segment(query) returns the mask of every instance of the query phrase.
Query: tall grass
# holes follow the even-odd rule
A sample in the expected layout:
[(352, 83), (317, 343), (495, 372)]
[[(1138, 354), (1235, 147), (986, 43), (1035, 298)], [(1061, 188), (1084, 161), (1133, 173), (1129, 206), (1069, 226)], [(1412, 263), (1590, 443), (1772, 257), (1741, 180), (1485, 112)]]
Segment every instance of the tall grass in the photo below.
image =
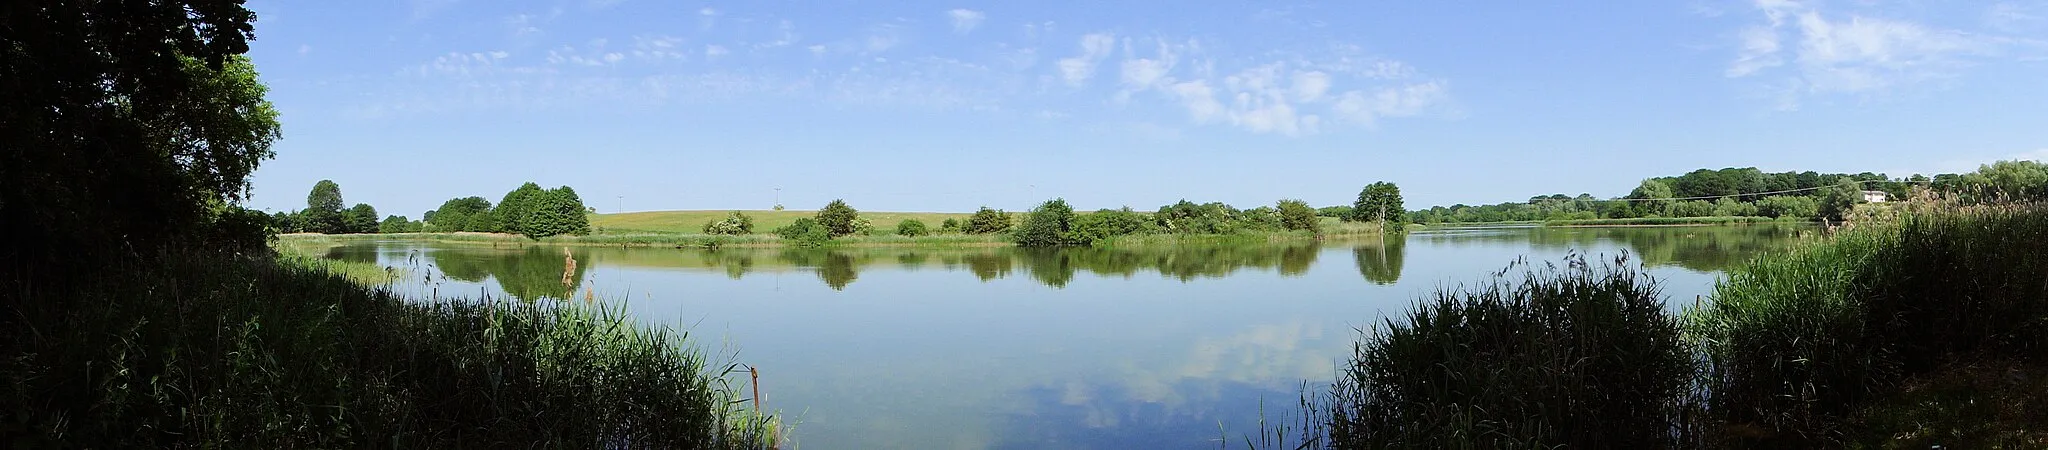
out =
[[(1716, 289), (1713, 303), (1687, 314), (1692, 329), (1706, 350), (1706, 387), (1714, 394), (1709, 408), (1722, 425), (1748, 433), (1749, 442), (1833, 445), (1849, 434), (1871, 432), (1850, 421), (1870, 404), (1898, 395), (1917, 378), (1942, 377), (1949, 368), (1981, 361), (2017, 361), (2037, 367), (2048, 348), (2048, 208), (2038, 204), (1923, 210), (1899, 214), (1892, 222), (1852, 226), (1832, 239), (1781, 256), (1765, 258), (1733, 272)], [(2048, 419), (2036, 418), (2035, 425), (2048, 425)]]
[(755, 448), (768, 446), (776, 434), (776, 418), (744, 408), (742, 386), (732, 386), (733, 365), (717, 365), (682, 334), (635, 324), (616, 307), (474, 299), (402, 299), (385, 290), (364, 286), (299, 260), (182, 249), (111, 267), (62, 285), (8, 279), (0, 294), (14, 309), (0, 361), (0, 434), (18, 448), (259, 447), (596, 447)]
[(1692, 360), (1676, 322), (1667, 316), (1655, 281), (1623, 257), (1594, 264), (1573, 256), (1562, 267), (1519, 262), (1477, 286), (1442, 290), (1419, 304), (1401, 321), (1388, 320), (1355, 344), (1354, 355), (1327, 396), (1314, 402), (1324, 418), (1310, 445), (1345, 448), (1662, 448), (1677, 445), (1683, 412), (1690, 403), (1687, 385)]

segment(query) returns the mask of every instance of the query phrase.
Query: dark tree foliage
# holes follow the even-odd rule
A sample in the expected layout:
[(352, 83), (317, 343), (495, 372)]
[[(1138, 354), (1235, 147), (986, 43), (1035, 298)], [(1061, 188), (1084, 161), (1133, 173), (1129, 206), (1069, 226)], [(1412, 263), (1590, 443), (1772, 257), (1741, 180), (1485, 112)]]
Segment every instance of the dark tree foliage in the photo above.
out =
[(1012, 235), (1014, 241), (1021, 247), (1051, 247), (1080, 244), (1071, 235), (1075, 214), (1070, 206), (1062, 199), (1057, 198), (1043, 203), (1032, 211)]
[(1404, 224), (1407, 217), (1399, 188), (1391, 182), (1375, 182), (1363, 188), (1354, 204), (1352, 220), (1359, 222), (1375, 222), (1383, 219), (1392, 224)]
[(819, 211), (816, 215), (817, 222), (821, 225), (834, 237), (844, 236), (854, 234), (859, 231), (854, 222), (858, 219), (858, 211), (846, 204), (843, 200), (835, 199)]
[(438, 209), (428, 212), (423, 219), (426, 223), (434, 225), (435, 231), (449, 232), (466, 231), (487, 232), (492, 230), (483, 227), (491, 223), (486, 217), (492, 209), (492, 204), (482, 197), (472, 196), (470, 197), (451, 199), (443, 203)]
[(333, 234), (347, 233), (349, 229), (344, 217), (344, 201), (338, 184), (330, 180), (321, 180), (315, 184), (308, 196), (306, 209), (302, 210), (306, 223), (306, 231)]
[(496, 230), (516, 234), (525, 234), (524, 222), (538, 206), (541, 198), (548, 193), (537, 184), (532, 182), (526, 182), (519, 187), (507, 193), (490, 213), (496, 224)]
[(387, 217), (379, 224), (377, 232), (389, 234), (392, 233), (413, 233), (422, 231), (423, 222), (410, 221), (406, 216), (394, 215)]
[(553, 225), (554, 234), (566, 234), (583, 235), (589, 233), (589, 209), (582, 201), (577, 193), (570, 186), (564, 185), (552, 190), (551, 204), (559, 218)]
[(251, 88), (251, 84), (215, 83), (210, 78), (254, 72), (230, 65), (252, 40), (254, 15), (238, 1), (83, 2), (16, 0), (0, 3), (0, 181), (0, 230), (10, 237), (0, 244), (0, 260), (19, 267), (42, 266), (92, 267), (94, 257), (130, 254), (176, 237), (203, 231), (208, 203), (239, 201), (246, 192), (247, 175), (258, 162), (271, 156), (268, 143), (278, 134), (274, 122), (255, 115), (239, 119), (232, 115), (253, 108), (267, 109), (257, 85), (253, 95), (220, 96), (222, 90)]
[(984, 206), (969, 218), (964, 226), (963, 231), (970, 234), (984, 234), (1005, 232), (1011, 228), (1013, 223), (1011, 216), (1001, 210), (993, 209)]
[(536, 183), (528, 182), (507, 194), (489, 215), (501, 231), (517, 234), (537, 240), (545, 237), (568, 234), (588, 234), (587, 208), (571, 188), (563, 186), (552, 189), (543, 189)]
[(343, 233), (362, 234), (377, 233), (379, 224), (377, 211), (371, 205), (359, 203), (342, 213)]

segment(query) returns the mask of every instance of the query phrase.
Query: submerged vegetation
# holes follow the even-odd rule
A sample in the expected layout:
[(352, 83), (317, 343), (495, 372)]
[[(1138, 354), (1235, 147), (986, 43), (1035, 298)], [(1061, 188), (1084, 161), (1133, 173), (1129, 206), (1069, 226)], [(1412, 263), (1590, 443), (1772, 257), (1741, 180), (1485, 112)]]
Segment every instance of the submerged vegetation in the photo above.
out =
[(1859, 221), (1831, 237), (1763, 256), (1732, 271), (1706, 302), (1672, 316), (1652, 280), (1626, 264), (1590, 265), (1576, 259), (1471, 288), (1441, 292), (1399, 321), (1391, 320), (1369, 331), (1332, 389), (1306, 399), (1305, 442), (1327, 448), (1435, 447), (1803, 448), (1853, 446), (2037, 447), (2048, 442), (2048, 407), (2038, 401), (2048, 353), (2048, 208), (2048, 204), (1970, 206), (1916, 201), (1897, 207), (1889, 221)]

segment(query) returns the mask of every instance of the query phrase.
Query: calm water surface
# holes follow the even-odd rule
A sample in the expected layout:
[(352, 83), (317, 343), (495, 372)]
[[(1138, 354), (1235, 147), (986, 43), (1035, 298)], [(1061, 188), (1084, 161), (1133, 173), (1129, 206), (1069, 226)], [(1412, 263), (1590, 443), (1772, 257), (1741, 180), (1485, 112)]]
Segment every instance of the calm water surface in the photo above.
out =
[(741, 361), (760, 368), (765, 404), (795, 421), (798, 444), (812, 448), (1043, 448), (1215, 447), (1220, 426), (1234, 437), (1255, 430), (1261, 401), (1272, 419), (1294, 407), (1301, 383), (1328, 384), (1361, 328), (1405, 311), (1416, 297), (1444, 286), (1481, 280), (1517, 258), (1556, 262), (1571, 252), (1613, 255), (1625, 250), (1660, 279), (1675, 309), (1709, 290), (1720, 270), (1764, 251), (1779, 249), (1813, 229), (1763, 226), (1670, 228), (1475, 228), (1426, 231), (1382, 241), (1181, 247), (1141, 251), (1088, 249), (1034, 251), (1021, 249), (675, 250), (562, 247), (381, 241), (329, 249), (327, 257), (420, 268), (402, 291), (456, 295), (484, 292), (527, 299), (573, 297), (628, 298), (630, 312), (648, 321), (676, 325), (707, 346), (732, 345)]

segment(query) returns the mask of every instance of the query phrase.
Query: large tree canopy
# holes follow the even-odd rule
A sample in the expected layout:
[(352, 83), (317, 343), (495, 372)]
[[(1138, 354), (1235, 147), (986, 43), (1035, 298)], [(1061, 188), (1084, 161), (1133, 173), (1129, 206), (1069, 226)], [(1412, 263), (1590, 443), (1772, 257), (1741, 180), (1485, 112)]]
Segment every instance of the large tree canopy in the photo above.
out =
[(1362, 189), (1354, 203), (1352, 220), (1362, 222), (1377, 221), (1382, 219), (1397, 224), (1404, 223), (1407, 219), (1400, 190), (1395, 184), (1387, 182), (1375, 182)]
[(144, 248), (170, 237), (194, 231), (206, 218), (205, 205), (238, 200), (246, 190), (247, 175), (259, 161), (270, 156), (269, 145), (278, 133), (252, 69), (233, 57), (247, 52), (255, 17), (239, 0), (90, 2), (53, 0), (0, 1), (0, 180), (0, 230), (11, 237), (0, 243), (0, 259), (26, 265), (57, 260), (85, 261), (99, 249)]

